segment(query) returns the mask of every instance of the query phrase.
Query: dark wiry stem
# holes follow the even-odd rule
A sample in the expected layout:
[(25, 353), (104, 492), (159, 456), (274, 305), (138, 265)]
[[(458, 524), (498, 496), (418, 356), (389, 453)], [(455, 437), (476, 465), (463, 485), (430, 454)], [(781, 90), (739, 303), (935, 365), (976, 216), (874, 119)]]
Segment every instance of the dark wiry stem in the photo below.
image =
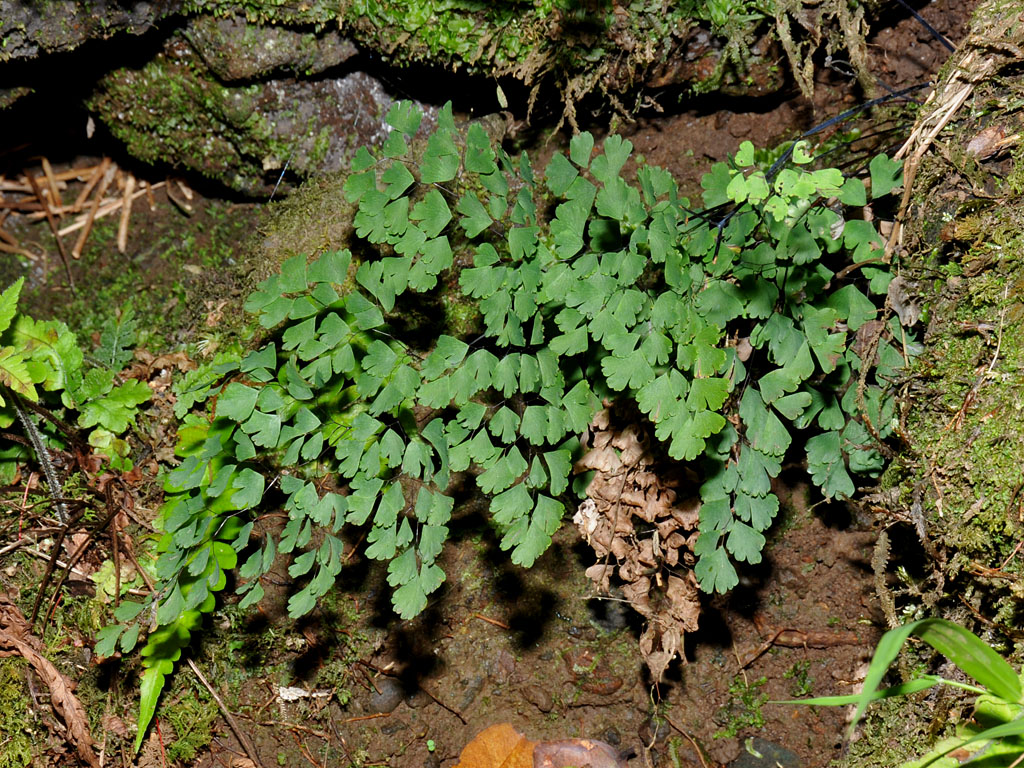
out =
[(49, 453), (43, 441), (42, 436), (34, 422), (25, 409), (21, 399), (15, 392), (8, 390), (17, 415), (34, 450), (38, 461), (43, 471), (58, 518), (63, 525), (68, 523), (68, 512), (63, 500), (63, 490), (58, 478)]

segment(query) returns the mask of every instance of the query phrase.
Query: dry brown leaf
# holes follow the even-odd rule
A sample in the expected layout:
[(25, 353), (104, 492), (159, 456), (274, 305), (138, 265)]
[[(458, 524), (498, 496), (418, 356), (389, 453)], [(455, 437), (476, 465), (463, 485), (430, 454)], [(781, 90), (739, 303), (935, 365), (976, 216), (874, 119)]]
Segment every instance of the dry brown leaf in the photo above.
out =
[(612, 585), (611, 576), (617, 576), (627, 602), (650, 623), (640, 646), (646, 663), (657, 680), (679, 652), (683, 633), (696, 630), (700, 609), (699, 594), (692, 571), (701, 504), (698, 492), (699, 478), (692, 469), (657, 452), (652, 425), (633, 407), (614, 405), (601, 411), (591, 424), (585, 442), (589, 449), (577, 464), (576, 471), (593, 470), (594, 475), (585, 500), (574, 517), (575, 525), (601, 561), (586, 572), (600, 592), (607, 593)]
[(533, 751), (536, 742), (528, 740), (507, 723), (489, 727), (480, 733), (462, 750), (457, 768), (534, 768)]
[(673, 575), (668, 576), (668, 584), (666, 592), (669, 602), (669, 612), (680, 624), (685, 632), (697, 631), (700, 612), (700, 604), (699, 591), (695, 576), (691, 570), (685, 580)]
[(126, 739), (130, 736), (130, 731), (122, 719), (114, 715), (107, 714), (102, 717), (101, 722), (104, 731), (111, 733), (121, 738)]
[(89, 766), (99, 768), (100, 763), (93, 749), (94, 743), (90, 733), (88, 719), (84, 709), (72, 690), (72, 684), (42, 653), (42, 642), (32, 634), (30, 626), (17, 606), (6, 594), (0, 596), (0, 657), (17, 655), (23, 657), (49, 689), (53, 708), (67, 726), (67, 740), (73, 744), (80, 759)]

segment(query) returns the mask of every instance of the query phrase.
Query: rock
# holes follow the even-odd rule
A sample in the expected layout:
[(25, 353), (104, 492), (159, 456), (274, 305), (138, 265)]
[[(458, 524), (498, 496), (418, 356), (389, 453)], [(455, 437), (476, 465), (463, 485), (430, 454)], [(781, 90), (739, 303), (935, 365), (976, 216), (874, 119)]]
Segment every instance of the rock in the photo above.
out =
[(516, 664), (515, 657), (508, 651), (503, 649), (498, 652), (496, 656), (487, 660), (484, 666), (489, 678), (497, 685), (503, 685), (509, 682), (515, 672)]
[[(755, 736), (750, 743), (750, 750), (746, 750), (737, 758), (728, 764), (728, 768), (801, 768), (801, 764), (797, 755), (790, 750)], [(752, 752), (758, 753), (760, 757), (755, 756)]]
[(189, 21), (183, 31), (185, 37), (213, 74), (224, 81), (249, 80), (263, 77), (276, 72), (285, 71), (295, 75), (314, 75), (345, 61), (358, 53), (355, 44), (333, 29), (319, 32), (301, 31), (285, 27), (251, 24), (242, 16), (219, 18), (212, 16), (200, 16)]
[[(349, 157), (359, 145), (377, 146), (385, 140), (390, 129), (383, 120), (393, 100), (376, 79), (359, 71), (332, 78), (302, 79), (281, 76), (235, 84), (222, 81), (206, 62), (215, 61), (219, 71), (234, 75), (247, 71), (278, 70), (312, 62), (323, 65), (352, 53), (340, 37), (329, 44), (323, 39), (292, 47), (289, 55), (269, 56), (258, 60), (249, 70), (239, 61), (241, 45), (217, 50), (212, 34), (203, 36), (198, 52), (187, 34), (173, 34), (161, 51), (142, 67), (117, 68), (103, 77), (87, 104), (135, 157), (153, 164), (167, 163), (199, 173), (245, 195), (268, 196), (286, 172), (291, 180), (345, 169)], [(434, 126), (435, 109), (423, 106), (425, 131)], [(280, 30), (264, 30), (274, 39), (282, 39)], [(200, 37), (193, 26), (191, 36)]]
[(419, 709), (432, 703), (433, 699), (426, 692), (421, 689), (418, 689), (414, 692), (409, 694), (405, 699), (406, 705), (412, 709)]
[(389, 677), (380, 677), (373, 681), (377, 689), (370, 692), (367, 707), (368, 711), (372, 713), (389, 713), (395, 710), (401, 702), (405, 699), (406, 693), (400, 681)]
[(664, 743), (667, 739), (670, 733), (670, 727), (665, 721), (651, 718), (648, 718), (641, 723), (638, 729), (638, 735), (643, 745), (648, 748), (654, 746)]
[(550, 693), (544, 688), (538, 685), (526, 685), (521, 689), (522, 697), (535, 706), (543, 713), (547, 713), (551, 711), (553, 707), (553, 699)]
[(0, 61), (36, 57), (43, 53), (69, 50), (94, 37), (109, 37), (120, 31), (140, 34), (150, 29), (157, 20), (178, 12), (183, 4), (180, 0), (154, 0), (150, 2), (111, 2), (107, 0), (85, 3), (74, 0), (0, 0)]
[(382, 735), (391, 736), (408, 729), (410, 725), (398, 718), (390, 718), (380, 729)]

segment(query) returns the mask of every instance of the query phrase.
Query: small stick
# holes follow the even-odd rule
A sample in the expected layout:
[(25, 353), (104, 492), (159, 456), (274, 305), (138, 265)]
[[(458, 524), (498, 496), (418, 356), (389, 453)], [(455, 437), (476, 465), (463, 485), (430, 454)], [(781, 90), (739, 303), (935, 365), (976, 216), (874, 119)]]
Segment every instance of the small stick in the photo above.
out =
[(141, 183), (146, 194), (149, 206), (150, 212), (156, 211), (156, 204), (155, 199), (152, 192), (152, 187), (148, 181), (142, 181)]
[(211, 685), (192, 659), (187, 659), (187, 664), (200, 681), (207, 689), (218, 706), (222, 714), (242, 746), (250, 760), (258, 767), (262, 765), (259, 759), (254, 746), (247, 733), (243, 731), (234, 716), (227, 708), (220, 696)]
[[(105, 200), (101, 201), (102, 205), (93, 218), (93, 220), (103, 218), (118, 210), (123, 205), (123, 199), (116, 199), (108, 198)], [(61, 229), (60, 232), (65, 235), (81, 229), (85, 226), (86, 220), (84, 216), (80, 216), (75, 222)], [(136, 190), (131, 197), (133, 201), (146, 194), (145, 190)], [(156, 189), (164, 185), (164, 182), (160, 182), (151, 186), (151, 189)]]
[(342, 724), (360, 721), (375, 719), (385, 717), (389, 717), (391, 713), (374, 713), (374, 714), (359, 716), (346, 719), (341, 721)]
[(45, 199), (39, 186), (34, 176), (25, 173), (37, 197), (44, 207), (48, 224), (55, 238), (58, 248), (59, 253), (64, 264), (66, 271), (70, 288), (74, 293), (75, 289), (73, 276), (70, 267), (66, 250), (60, 236), (56, 222), (51, 211), (48, 203)]
[(0, 241), (0, 252), (10, 253), (24, 256), (32, 261), (36, 261), (38, 257), (25, 249), (18, 247), (11, 246)]
[(441, 707), (457, 717), (464, 725), (468, 725), (467, 719), (457, 710), (443, 702), (427, 689), (421, 685), (418, 687), (425, 693), (437, 704)]
[(471, 618), (475, 618), (503, 629), (508, 630), (510, 629), (510, 626), (500, 621), (490, 618), (479, 613), (475, 613)]
[(20, 199), (22, 200), (0, 200), (0, 208), (5, 208), (14, 209), (20, 211), (42, 211), (46, 209), (41, 202), (34, 202), (30, 200)]
[(76, 199), (74, 205), (76, 212), (82, 209), (86, 201), (98, 182), (103, 178), (111, 162), (111, 158), (104, 158), (100, 164), (94, 167), (93, 172), (86, 184)]
[(5, 179), (0, 179), (0, 192), (16, 192), (24, 194), (31, 194), (32, 192), (31, 188), (27, 183), (23, 183), (16, 181), (9, 181)]
[(698, 757), (703, 768), (710, 768), (704, 756), (703, 751), (695, 739), (689, 734), (676, 724), (666, 715), (664, 718), (667, 723), (691, 743), (697, 753)]
[[(167, 183), (166, 188), (166, 192), (169, 199), (185, 213), (190, 216), (194, 213), (193, 207), (187, 201), (175, 196), (173, 184)], [(179, 181), (178, 186), (183, 189), (185, 189)]]
[(57, 212), (60, 217), (59, 209), (63, 207), (63, 201), (58, 189), (51, 165), (46, 157), (42, 157), (41, 162), (42, 168), (47, 180), (52, 199), (52, 204), (58, 206)]
[(190, 187), (181, 179), (175, 179), (176, 184), (187, 201), (191, 202), (194, 198), (194, 194)]
[(128, 226), (131, 213), (132, 203), (132, 195), (135, 190), (136, 179), (133, 174), (128, 173), (125, 185), (124, 196), (121, 202), (121, 213), (118, 230), (117, 241), (117, 246), (118, 250), (121, 254), (125, 254), (127, 249), (127, 240)]
[(99, 184), (99, 188), (96, 193), (91, 206), (86, 217), (83, 230), (79, 236), (72, 250), (72, 254), (76, 260), (80, 258), (86, 240), (90, 232), (103, 196), (114, 177), (117, 166), (112, 164), (106, 170)]
[[(75, 205), (64, 205), (55, 208), (51, 207), (51, 211), (56, 214), (76, 213)], [(34, 221), (39, 219), (44, 218), (45, 214), (41, 211), (25, 214), (25, 218), (30, 221)], [(115, 202), (119, 202), (121, 198), (112, 198), (108, 197), (101, 201), (101, 208)], [(67, 229), (63, 228), (60, 231), (65, 234)]]
[(328, 742), (332, 741), (330, 735), (303, 725), (295, 723), (283, 721), (262, 721), (255, 724), (264, 727), (279, 727), (288, 730), (294, 729), (304, 732)]
[(73, 179), (80, 180), (84, 180), (91, 176), (99, 165), (75, 168), (53, 174), (53, 178), (58, 182), (67, 181)]

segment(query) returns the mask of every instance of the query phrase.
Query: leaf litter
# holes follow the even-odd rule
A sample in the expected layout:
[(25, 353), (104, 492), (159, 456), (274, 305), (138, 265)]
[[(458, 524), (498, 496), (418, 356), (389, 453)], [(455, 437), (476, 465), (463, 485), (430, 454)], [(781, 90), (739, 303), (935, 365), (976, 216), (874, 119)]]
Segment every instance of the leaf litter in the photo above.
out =
[(0, 594), (0, 657), (19, 656), (25, 659), (50, 691), (51, 703), (55, 712), (64, 722), (67, 728), (67, 738), (74, 746), (81, 761), (94, 768), (99, 768), (100, 762), (94, 750), (94, 744), (85, 710), (73, 691), (73, 683), (58, 670), (43, 654), (42, 642), (32, 632), (29, 624), (16, 604), (6, 594)]
[(590, 426), (585, 454), (576, 465), (576, 472), (595, 472), (586, 497), (573, 518), (575, 524), (600, 561), (585, 572), (602, 594), (610, 593), (613, 575), (618, 577), (625, 600), (648, 621), (639, 642), (642, 656), (654, 679), (659, 681), (673, 658), (681, 655), (683, 635), (697, 630), (700, 609), (699, 591), (693, 570), (700, 504), (696, 473), (677, 462), (661, 462), (648, 431), (649, 425), (637, 415), (618, 405), (600, 411)]

